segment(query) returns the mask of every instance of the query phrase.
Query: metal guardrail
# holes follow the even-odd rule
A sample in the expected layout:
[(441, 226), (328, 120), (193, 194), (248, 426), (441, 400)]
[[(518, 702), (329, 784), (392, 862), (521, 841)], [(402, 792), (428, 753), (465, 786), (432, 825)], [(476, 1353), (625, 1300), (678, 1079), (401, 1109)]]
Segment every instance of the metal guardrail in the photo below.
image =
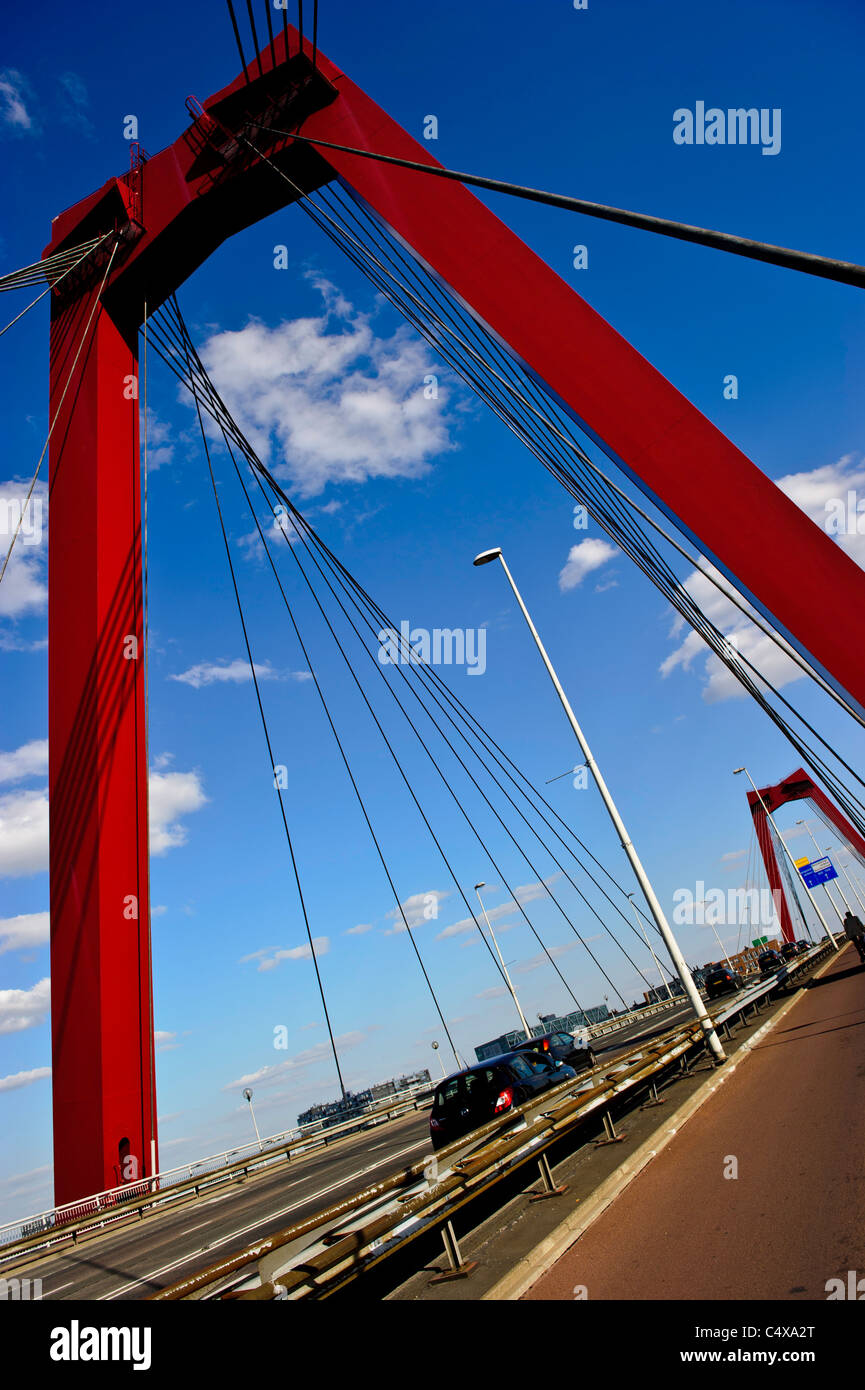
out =
[[(622, 1097), (634, 1098), (648, 1087), (656, 1090), (657, 1078), (678, 1062), (685, 1065), (689, 1051), (706, 1052), (705, 1035), (696, 1020), (680, 1023), (651, 1045), (642, 1044), (609, 1066), (596, 1068), (603, 1080), (567, 1081), (407, 1169), (288, 1228), (229, 1256), (151, 1297), (154, 1302), (221, 1297), (292, 1300), (327, 1297), (406, 1246), (412, 1240), (438, 1226), (451, 1232), (445, 1243), (452, 1264), (459, 1261), (458, 1245), (448, 1224), (454, 1212), (534, 1158), (548, 1191), (552, 1180), (546, 1150), (562, 1136), (599, 1112), (605, 1113), (611, 1126), (610, 1105)], [(832, 947), (822, 944), (783, 966), (775, 975), (736, 992), (731, 1001), (712, 1010), (715, 1023), (729, 1034), (729, 1025), (737, 1016), (759, 1011), (763, 1001), (827, 955)]]
[(278, 1161), (314, 1151), (383, 1119), (389, 1119), (417, 1108), (420, 1102), (432, 1095), (435, 1083), (424, 1083), (394, 1094), (390, 1102), (361, 1108), (356, 1115), (340, 1124), (326, 1127), (318, 1121), (231, 1150), (104, 1191), (59, 1207), (0, 1226), (0, 1267), (25, 1255), (48, 1251), (61, 1244), (76, 1243), (80, 1237), (128, 1220), (133, 1215), (143, 1218), (149, 1211), (162, 1210), (200, 1194), (204, 1188), (232, 1180)]
[[(0, 1225), (0, 1267), (22, 1253), (40, 1249), (47, 1250), (60, 1243), (77, 1242), (78, 1236), (127, 1219), (133, 1212), (143, 1216), (147, 1210), (166, 1207), (173, 1200), (186, 1199), (191, 1187), (197, 1193), (208, 1184), (208, 1177), (223, 1181), (262, 1165), (254, 1160), (279, 1158), (291, 1147), (297, 1152), (309, 1137), (319, 1136), (325, 1146), (333, 1139), (367, 1125), (373, 1116), (391, 1117), (409, 1108), (416, 1108), (416, 1101), (435, 1091), (435, 1081), (396, 1093), (390, 1105), (366, 1107), (341, 1125), (325, 1128), (321, 1120), (262, 1139), (260, 1146), (253, 1142), (157, 1174), (154, 1178), (146, 1178), (99, 1192), (76, 1201)], [(590, 1037), (607, 1035), (631, 1023), (682, 1004), (684, 996), (645, 1007), (589, 1027)], [(411, 1107), (402, 1103), (411, 1096)]]
[(683, 994), (675, 995), (670, 999), (662, 1000), (636, 1010), (632, 1010), (597, 1024), (589, 1026), (588, 1031), (590, 1038), (602, 1036), (643, 1019), (679, 1006), (687, 1004), (687, 997)]

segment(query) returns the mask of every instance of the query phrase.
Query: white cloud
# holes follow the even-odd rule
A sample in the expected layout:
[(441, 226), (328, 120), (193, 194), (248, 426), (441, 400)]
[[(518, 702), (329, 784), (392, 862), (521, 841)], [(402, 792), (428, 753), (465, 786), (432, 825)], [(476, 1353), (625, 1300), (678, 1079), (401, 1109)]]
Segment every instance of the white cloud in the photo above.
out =
[[(735, 652), (744, 657), (778, 689), (804, 677), (801, 668), (758, 628), (700, 571), (694, 570), (684, 582), (683, 587), (729, 641)], [(832, 499), (846, 506), (848, 493), (865, 500), (865, 467), (848, 454), (834, 464), (783, 477), (776, 483), (815, 523), (825, 529), (833, 514)], [(707, 704), (745, 696), (749, 693), (716, 655), (708, 650), (701, 637), (677, 613), (671, 629), (671, 636), (677, 638), (687, 630), (687, 635), (659, 666), (660, 673), (665, 678), (678, 668), (689, 672), (701, 660), (702, 697)], [(852, 534), (843, 533), (832, 537), (859, 566), (865, 568), (865, 517), (865, 512), (846, 518), (852, 528)], [(706, 563), (705, 569), (718, 577), (718, 571)], [(855, 529), (861, 521), (862, 534)], [(745, 668), (754, 680), (754, 672)]]
[(46, 911), (32, 914), (20, 914), (14, 917), (0, 920), (0, 954), (10, 951), (27, 951), (48, 944), (50, 937), (50, 914)]
[[(547, 890), (562, 876), (559, 872), (544, 880), (532, 882), (515, 888), (512, 897), (505, 902), (496, 906), (486, 908), (487, 914), (491, 922), (496, 922), (516, 911), (519, 906), (523, 906), (539, 898), (547, 896)], [(476, 921), (473, 917), (464, 918), (446, 928), (437, 935), (436, 939), (441, 940), (476, 931), (479, 924), (483, 926), (483, 916), (479, 908)], [(513, 924), (502, 924), (498, 927), (500, 931), (508, 930)]]
[[(146, 417), (147, 470), (148, 475), (173, 462), (175, 433), (172, 427), (157, 417), (152, 408), (148, 407)], [(144, 446), (144, 430), (142, 426), (142, 458)]]
[(373, 929), (373, 923), (362, 923), (350, 928), (343, 934), (354, 935), (361, 935), (366, 933)]
[(93, 125), (87, 114), (89, 99), (86, 86), (78, 74), (70, 71), (63, 74), (58, 79), (62, 94), (63, 111), (61, 118), (64, 122), (87, 136), (93, 136)]
[(23, 780), (35, 775), (42, 776), (46, 774), (48, 769), (48, 739), (32, 741), (11, 752), (0, 752), (0, 783), (9, 783)]
[(414, 928), (438, 917), (439, 904), (450, 895), (450, 890), (430, 890), (412, 895), (401, 903), (402, 911), (396, 908), (390, 910), (386, 915), (395, 925), (386, 931), (385, 936), (405, 932), (407, 923), (409, 928)]
[[(21, 877), (47, 871), (49, 851), (49, 811), (47, 789), (21, 790), (0, 797), (0, 877)], [(198, 772), (164, 772), (152, 771), (150, 775), (150, 846), (152, 855), (161, 855), (186, 843), (187, 830), (181, 819), (202, 807), (207, 801)], [(32, 744), (5, 756), (12, 770), (28, 765), (28, 759), (22, 755)]]
[(150, 849), (152, 855), (161, 855), (186, 843), (188, 830), (181, 822), (181, 818), (198, 810), (208, 802), (198, 772), (152, 772), (149, 778), (150, 808)]
[(566, 592), (578, 586), (588, 574), (606, 564), (620, 552), (607, 541), (599, 538), (588, 538), (570, 548), (567, 561), (559, 576), (559, 587), (562, 592)]
[(177, 1034), (173, 1032), (154, 1030), (154, 1042), (157, 1050), (163, 1052), (175, 1049), (181, 1045), (176, 1042)]
[[(174, 681), (187, 684), (196, 689), (216, 683), (232, 683), (237, 684), (251, 681), (252, 675), (248, 660), (239, 658), (232, 661), (206, 662), (190, 667), (187, 671), (168, 677)], [(259, 680), (273, 679), (276, 675), (269, 663), (255, 663), (255, 673)]]
[[(229, 1083), (223, 1089), (227, 1091), (240, 1090), (246, 1087), (265, 1087), (277, 1084), (295, 1072), (332, 1058), (332, 1052), (329, 1041), (323, 1041), (277, 1064), (271, 1064)], [(365, 1041), (371, 1029), (357, 1030), (336, 1037), (335, 1044), (339, 1056)]]
[(10, 126), (18, 132), (33, 131), (34, 122), (26, 107), (25, 100), (28, 94), (28, 84), (21, 73), (13, 69), (0, 70), (0, 123)]
[[(312, 958), (312, 952), (308, 942), (293, 948), (267, 947), (243, 957), (239, 963), (243, 964), (253, 960), (259, 960), (258, 972), (274, 970), (283, 960), (306, 960)], [(317, 959), (329, 953), (330, 941), (328, 936), (313, 937), (313, 945)]]
[(41, 1025), (47, 1019), (50, 1008), (50, 980), (46, 976), (29, 990), (12, 989), (0, 990), (0, 1035), (14, 1033)]
[(0, 1078), (0, 1093), (23, 1088), (50, 1076), (51, 1072), (51, 1067), (44, 1067), (23, 1071)]
[(48, 870), (48, 835), (49, 823), (47, 790), (19, 791), (0, 797), (0, 877), (16, 877), (30, 875)]
[(357, 311), (322, 278), (311, 277), (324, 296), (324, 315), (283, 322), (273, 329), (253, 319), (242, 330), (216, 333), (204, 344), (201, 355), (216, 385), (262, 459), (272, 459), (275, 475), (288, 479), (301, 497), (319, 494), (329, 482), (361, 482), (374, 477), (417, 477), (428, 471), (432, 459), (453, 447), (441, 412), (447, 397), (440, 384), (437, 401), (424, 398), (424, 377), (437, 370), (424, 345), (403, 325), (389, 339), (375, 336), (368, 316)]

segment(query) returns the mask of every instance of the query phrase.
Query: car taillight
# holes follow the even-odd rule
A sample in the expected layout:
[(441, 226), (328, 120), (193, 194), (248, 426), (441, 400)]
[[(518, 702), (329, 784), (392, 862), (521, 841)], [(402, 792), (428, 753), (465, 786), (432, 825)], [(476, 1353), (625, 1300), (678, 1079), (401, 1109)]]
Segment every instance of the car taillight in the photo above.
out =
[(543, 1043), (543, 1050), (545, 1051), (549, 1051), (549, 1041), (545, 1039)]
[(441, 1122), (433, 1117), (430, 1117), (430, 1129), (434, 1131), (442, 1128)]
[(494, 1113), (498, 1114), (511, 1107), (513, 1100), (513, 1092), (511, 1088), (505, 1088), (500, 1092), (496, 1101)]

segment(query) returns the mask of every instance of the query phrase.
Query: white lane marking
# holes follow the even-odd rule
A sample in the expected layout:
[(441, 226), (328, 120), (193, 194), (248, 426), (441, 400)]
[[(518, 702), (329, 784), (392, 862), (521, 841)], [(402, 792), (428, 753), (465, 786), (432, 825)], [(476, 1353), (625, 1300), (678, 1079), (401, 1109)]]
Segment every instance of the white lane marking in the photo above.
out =
[[(186, 1263), (195, 1256), (217, 1248), (261, 1226), (262, 1222), (284, 1215), (296, 1208), (295, 1202), (281, 1210), (263, 1215), (253, 1222), (195, 1251), (188, 1252), (176, 1260), (158, 1269), (129, 1282), (118, 1289), (99, 1297), (98, 1301), (112, 1301), (128, 1290), (135, 1288)], [(305, 1200), (312, 1201), (333, 1191), (372, 1170), (379, 1165), (373, 1164), (334, 1183), (327, 1187), (309, 1195)], [(426, 1137), (389, 1156), (396, 1159), (418, 1147), (430, 1145)]]
[(54, 1287), (49, 1290), (48, 1289), (49, 1297), (66, 1288), (71, 1287), (75, 1281), (71, 1281), (66, 1284)]

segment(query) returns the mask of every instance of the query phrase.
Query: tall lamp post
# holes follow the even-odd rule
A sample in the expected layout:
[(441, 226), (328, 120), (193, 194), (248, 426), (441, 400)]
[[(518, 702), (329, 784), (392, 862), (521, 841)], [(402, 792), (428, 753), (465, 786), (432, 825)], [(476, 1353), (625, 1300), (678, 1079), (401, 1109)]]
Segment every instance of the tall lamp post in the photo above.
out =
[(443, 1079), (446, 1077), (446, 1073), (443, 1060), (438, 1054), (439, 1050), (439, 1044), (437, 1041), (433, 1041), (431, 1045), (433, 1050), (436, 1052), (441, 1067)]
[(688, 966), (598, 766), (506, 563), (500, 547), (479, 554), (473, 562), (476, 567), (499, 559), (582, 752), (585, 764), (590, 769), (621, 844), (630, 862), (647, 903), (684, 988), (686, 996), (703, 1031), (707, 1043), (717, 1063), (726, 1061), (726, 1055), (704, 1003), (695, 985)]
[(516, 1008), (527, 1039), (531, 1038), (532, 1033), (521, 1007), (503, 959), (479, 890), (487, 885), (482, 881), (475, 885), (475, 889), (490, 936), (501, 966), (504, 977)]
[(254, 1108), (252, 1104), (252, 1097), (253, 1093), (251, 1089), (247, 1088), (242, 1092), (243, 1096), (248, 1102), (260, 1151), (263, 1147), (254, 1112)]
[(826, 853), (836, 852), (837, 864), (847, 881), (852, 893), (854, 894), (860, 906), (865, 912), (865, 904), (853, 880), (841, 860), (840, 856), (842, 847), (839, 845), (837, 852), (827, 847)]
[(673, 997), (669, 985), (666, 980), (645, 928), (641, 920), (634, 901), (634, 894), (630, 892), (627, 896), (631, 904), (636, 922), (644, 938), (660, 977), (661, 982), (666, 989), (668, 997), (671, 1001)]
[(761, 804), (769, 822), (778, 836), (780, 842), (792, 869), (794, 883), (798, 879), (805, 889), (814, 911), (837, 952), (839, 948), (829, 926), (818, 905), (810, 888), (804, 882), (790, 851), (773, 818), (764, 799), (745, 766), (733, 770), (733, 775), (745, 774)]

